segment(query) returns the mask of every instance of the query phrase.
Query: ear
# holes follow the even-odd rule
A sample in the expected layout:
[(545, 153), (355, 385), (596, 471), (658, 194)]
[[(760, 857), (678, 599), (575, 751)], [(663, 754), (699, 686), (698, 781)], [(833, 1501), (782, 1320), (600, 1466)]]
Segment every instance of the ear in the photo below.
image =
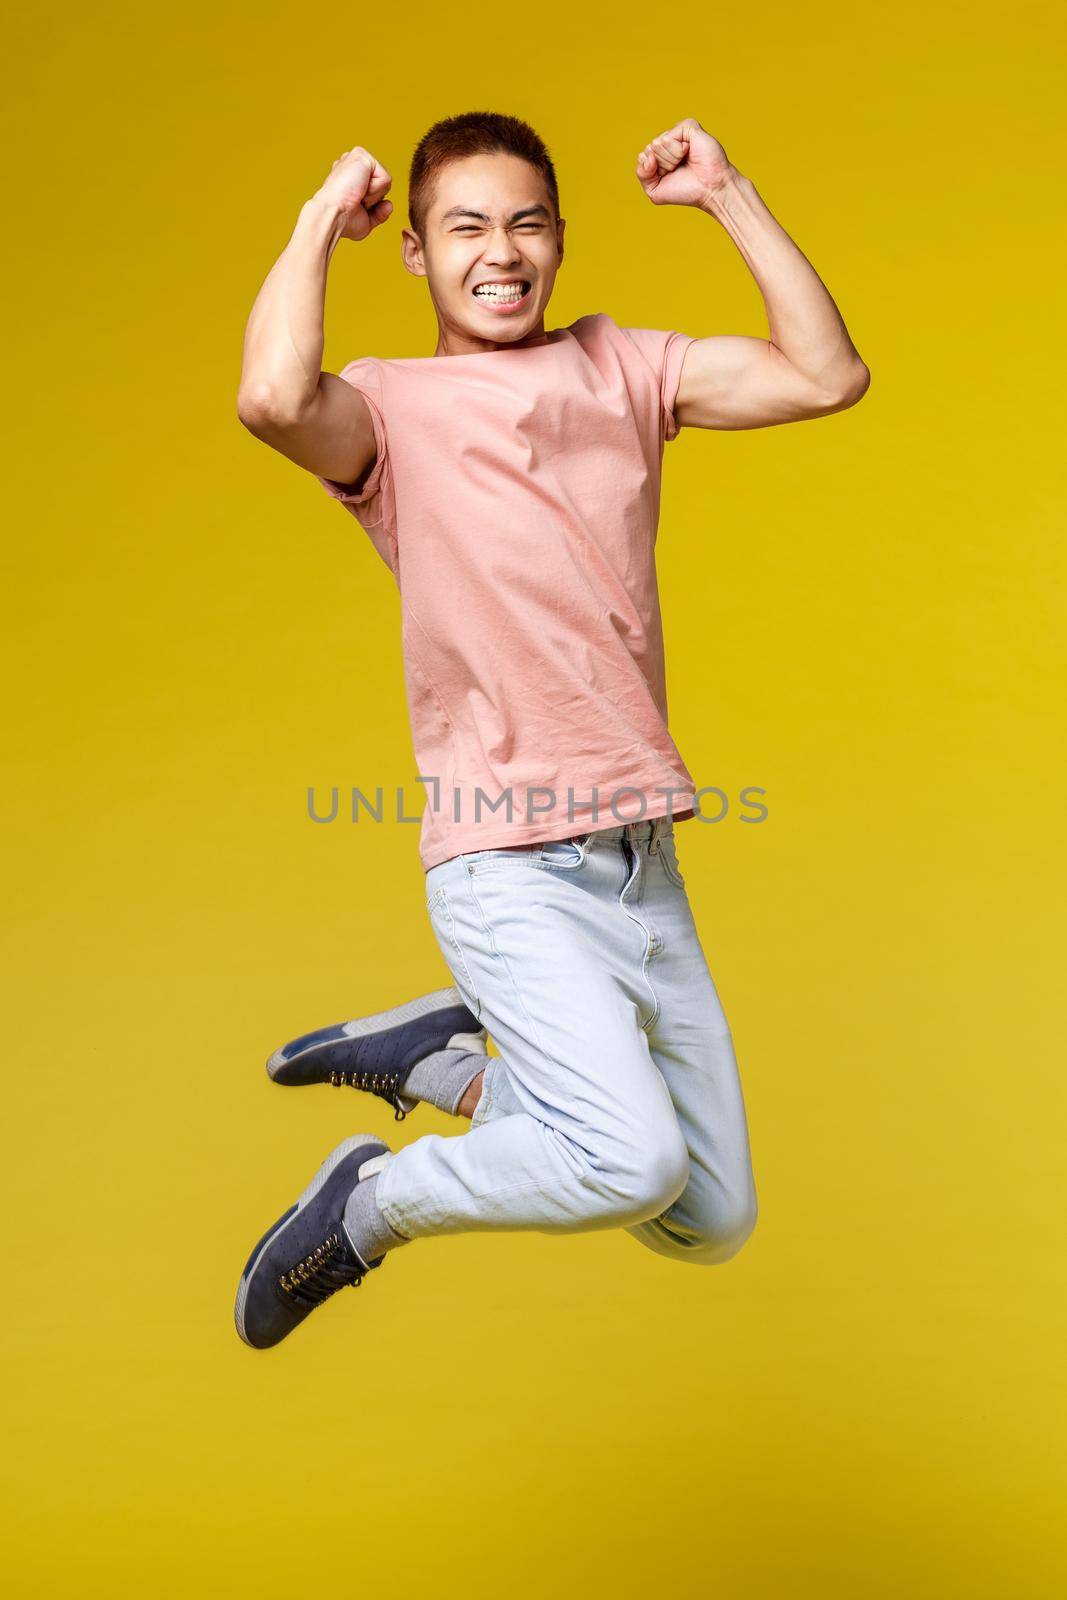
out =
[(417, 276), (427, 276), (423, 255), (423, 247), (418, 235), (406, 227), (402, 231), (401, 238), (403, 263), (408, 271)]

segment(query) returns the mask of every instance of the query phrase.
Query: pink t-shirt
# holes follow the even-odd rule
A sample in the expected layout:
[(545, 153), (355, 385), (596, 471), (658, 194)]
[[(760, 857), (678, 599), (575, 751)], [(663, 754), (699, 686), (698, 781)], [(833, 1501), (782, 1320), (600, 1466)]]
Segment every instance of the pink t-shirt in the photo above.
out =
[(393, 574), (400, 592), (405, 685), (418, 773), (426, 794), (419, 853), (425, 871), (459, 853), (568, 836), (657, 816), (692, 817), (695, 785), (668, 730), (663, 641), (655, 562), (663, 445), (679, 432), (672, 410), (689, 335), (619, 326), (603, 312), (549, 332), (546, 344), (465, 355), (352, 361), (340, 372), (369, 402), (378, 457), (360, 493), (323, 477), (317, 481), (356, 516)]

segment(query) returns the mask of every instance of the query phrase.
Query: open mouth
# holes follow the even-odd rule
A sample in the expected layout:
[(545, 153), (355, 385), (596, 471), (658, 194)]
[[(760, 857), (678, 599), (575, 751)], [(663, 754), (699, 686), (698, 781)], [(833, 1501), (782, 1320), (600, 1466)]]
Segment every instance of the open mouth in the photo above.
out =
[(481, 304), (496, 312), (513, 312), (527, 304), (532, 288), (531, 283), (525, 279), (504, 284), (485, 284), (476, 286), (472, 293), (474, 298)]

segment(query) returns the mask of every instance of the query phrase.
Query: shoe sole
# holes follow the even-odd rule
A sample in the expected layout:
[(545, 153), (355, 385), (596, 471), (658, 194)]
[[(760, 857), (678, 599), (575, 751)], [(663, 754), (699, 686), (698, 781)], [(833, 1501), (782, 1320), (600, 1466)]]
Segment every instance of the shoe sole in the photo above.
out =
[[(266, 1070), (273, 1080), (278, 1071), (315, 1052), (325, 1044), (336, 1042), (337, 1037), (358, 1038), (399, 1026), (432, 1012), (459, 1006), (466, 1007), (466, 1002), (455, 987), (449, 987), (418, 997), (395, 1008), (337, 1025), (337, 1033), (331, 1040), (320, 1037), (305, 1049), (286, 1054), (297, 1041), (292, 1041), (273, 1053), (266, 1065)], [(482, 1051), (487, 1037), (487, 1029), (473, 1033), (460, 1033), (452, 1036), (444, 1048), (468, 1048), (475, 1051)]]
[[(382, 1145), (383, 1141), (376, 1134), (366, 1133), (352, 1136), (339, 1144), (321, 1165), (312, 1181), (295, 1202), (262, 1239), (243, 1272), (234, 1308), (234, 1317), (237, 1333), (250, 1348), (258, 1348), (246, 1337), (244, 1329), (244, 1309), (251, 1280), (266, 1250), (297, 1217), (300, 1212), (322, 1187), (338, 1164), (355, 1149), (366, 1144)], [(378, 1160), (383, 1152), (379, 1151), (359, 1166), (357, 1180), (361, 1177), (364, 1167), (372, 1160)]]

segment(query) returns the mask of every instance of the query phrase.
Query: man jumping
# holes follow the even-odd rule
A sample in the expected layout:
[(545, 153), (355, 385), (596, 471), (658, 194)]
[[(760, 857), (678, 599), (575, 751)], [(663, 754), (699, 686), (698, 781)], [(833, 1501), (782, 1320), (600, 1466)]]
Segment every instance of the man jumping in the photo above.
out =
[(690, 117), (650, 142), (636, 159), (636, 180), (652, 204), (689, 206), (717, 219), (737, 245), (765, 300), (770, 340), (621, 327), (603, 311), (546, 332), (545, 315), (563, 257), (564, 228), (553, 161), (535, 130), (513, 116), (473, 112), (437, 122), (419, 142), (411, 164), (403, 265), (427, 281), (439, 331), (432, 357), (354, 359), (337, 375), (321, 371), (327, 268), (341, 240), (363, 242), (391, 216), (390, 173), (362, 146), (343, 153), (310, 201), (256, 299), (247, 328), (237, 413), (251, 433), (309, 472), (359, 520), (400, 588), (405, 684), (414, 750), (427, 791), (420, 841), (429, 917), (454, 984), (373, 1015), (313, 1031), (280, 1048), (267, 1064), (275, 1083), (350, 1086), (384, 1098), (402, 1119), (422, 1099), (472, 1121), (461, 1137), (423, 1136), (395, 1153), (373, 1133), (346, 1138), (254, 1248), (239, 1282), (235, 1316), (239, 1336), (256, 1349), (275, 1345), (340, 1287), (358, 1285), (396, 1247), (425, 1236), (483, 1230), (573, 1231), (616, 1227), (675, 1261), (714, 1265), (733, 1256), (753, 1230), (757, 1211), (746, 1116), (731, 1035), (698, 937), (679, 864), (673, 823), (695, 817), (699, 795), (668, 729), (664, 655), (655, 563), (663, 447), (683, 427), (742, 430), (825, 416), (856, 404), (871, 380), (820, 277), (714, 138)]

